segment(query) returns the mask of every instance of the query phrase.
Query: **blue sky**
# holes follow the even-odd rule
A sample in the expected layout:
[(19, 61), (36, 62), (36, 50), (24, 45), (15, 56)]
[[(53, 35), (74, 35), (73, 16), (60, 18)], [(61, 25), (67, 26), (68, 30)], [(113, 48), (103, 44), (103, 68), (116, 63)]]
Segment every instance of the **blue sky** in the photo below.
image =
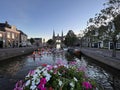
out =
[(29, 39), (31, 37), (40, 37), (48, 39), (48, 38), (52, 38), (52, 36), (53, 30), (54, 30), (56, 34), (61, 34), (62, 30), (64, 32), (64, 36), (68, 31), (68, 30), (72, 30), (77, 34), (86, 28), (87, 22), (90, 19), (88, 18), (94, 17), (97, 12), (98, 14), (103, 7), (104, 9), (103, 4), (106, 0), (0, 0), (0, 22), (2, 23), (6, 21), (11, 25), (15, 25), (17, 28), (21, 30), (28, 35)]

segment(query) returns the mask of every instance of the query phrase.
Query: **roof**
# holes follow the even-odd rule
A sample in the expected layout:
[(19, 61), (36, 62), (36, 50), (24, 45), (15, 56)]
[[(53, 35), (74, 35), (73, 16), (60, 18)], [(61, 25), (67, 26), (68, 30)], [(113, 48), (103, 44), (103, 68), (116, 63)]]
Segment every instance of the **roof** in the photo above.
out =
[(5, 33), (5, 29), (0, 27), (0, 31), (4, 31)]
[(34, 38), (34, 40), (41, 40), (43, 38)]
[(23, 31), (19, 30), (16, 31), (18, 31), (22, 34), (26, 36), (27, 36)]
[(7, 22), (5, 23), (0, 23), (0, 27), (2, 28), (6, 27), (11, 28), (11, 27)]

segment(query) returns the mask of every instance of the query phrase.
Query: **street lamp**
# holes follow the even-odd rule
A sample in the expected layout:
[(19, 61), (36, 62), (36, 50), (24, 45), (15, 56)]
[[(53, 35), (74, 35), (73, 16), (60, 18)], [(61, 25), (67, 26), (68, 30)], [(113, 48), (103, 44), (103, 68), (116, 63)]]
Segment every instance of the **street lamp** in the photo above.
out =
[(117, 39), (118, 41), (120, 37), (119, 33), (117, 36), (116, 34)]
[(119, 45), (120, 47), (119, 42), (118, 40), (120, 39), (120, 35), (118, 35), (120, 34), (116, 35), (117, 43), (116, 44), (116, 48), (120, 48)]

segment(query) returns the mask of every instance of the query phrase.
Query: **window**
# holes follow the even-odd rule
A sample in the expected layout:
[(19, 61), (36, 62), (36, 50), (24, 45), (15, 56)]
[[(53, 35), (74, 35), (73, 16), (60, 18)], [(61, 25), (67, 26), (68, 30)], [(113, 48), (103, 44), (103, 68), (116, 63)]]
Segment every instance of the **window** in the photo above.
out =
[(10, 38), (10, 32), (7, 32), (7, 38)]
[(18, 34), (16, 34), (16, 38), (18, 38)]
[(0, 32), (0, 37), (2, 37), (2, 34)]
[(15, 34), (13, 32), (12, 34), (12, 39), (14, 39), (15, 38)]
[(58, 43), (62, 42), (60, 40), (56, 40), (57, 44)]
[(2, 34), (0, 32), (0, 41), (3, 40)]

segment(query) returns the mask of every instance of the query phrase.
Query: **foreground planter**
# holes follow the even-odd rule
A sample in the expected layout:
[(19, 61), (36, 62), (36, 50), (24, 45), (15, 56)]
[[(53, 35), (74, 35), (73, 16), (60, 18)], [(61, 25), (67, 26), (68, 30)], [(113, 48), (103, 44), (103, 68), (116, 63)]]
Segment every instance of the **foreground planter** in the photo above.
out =
[(43, 64), (41, 66), (34, 70), (31, 70), (25, 78), (24, 82), (23, 80), (22, 82), (21, 80), (16, 83), (14, 90), (99, 90), (97, 85), (94, 80), (93, 80), (89, 78), (85, 75), (85, 72), (83, 67), (79, 66), (78, 62), (72, 61), (74, 62), (69, 62), (69, 64), (66, 63), (68, 62), (63, 62), (62, 60), (58, 60), (55, 65), (51, 65)]

